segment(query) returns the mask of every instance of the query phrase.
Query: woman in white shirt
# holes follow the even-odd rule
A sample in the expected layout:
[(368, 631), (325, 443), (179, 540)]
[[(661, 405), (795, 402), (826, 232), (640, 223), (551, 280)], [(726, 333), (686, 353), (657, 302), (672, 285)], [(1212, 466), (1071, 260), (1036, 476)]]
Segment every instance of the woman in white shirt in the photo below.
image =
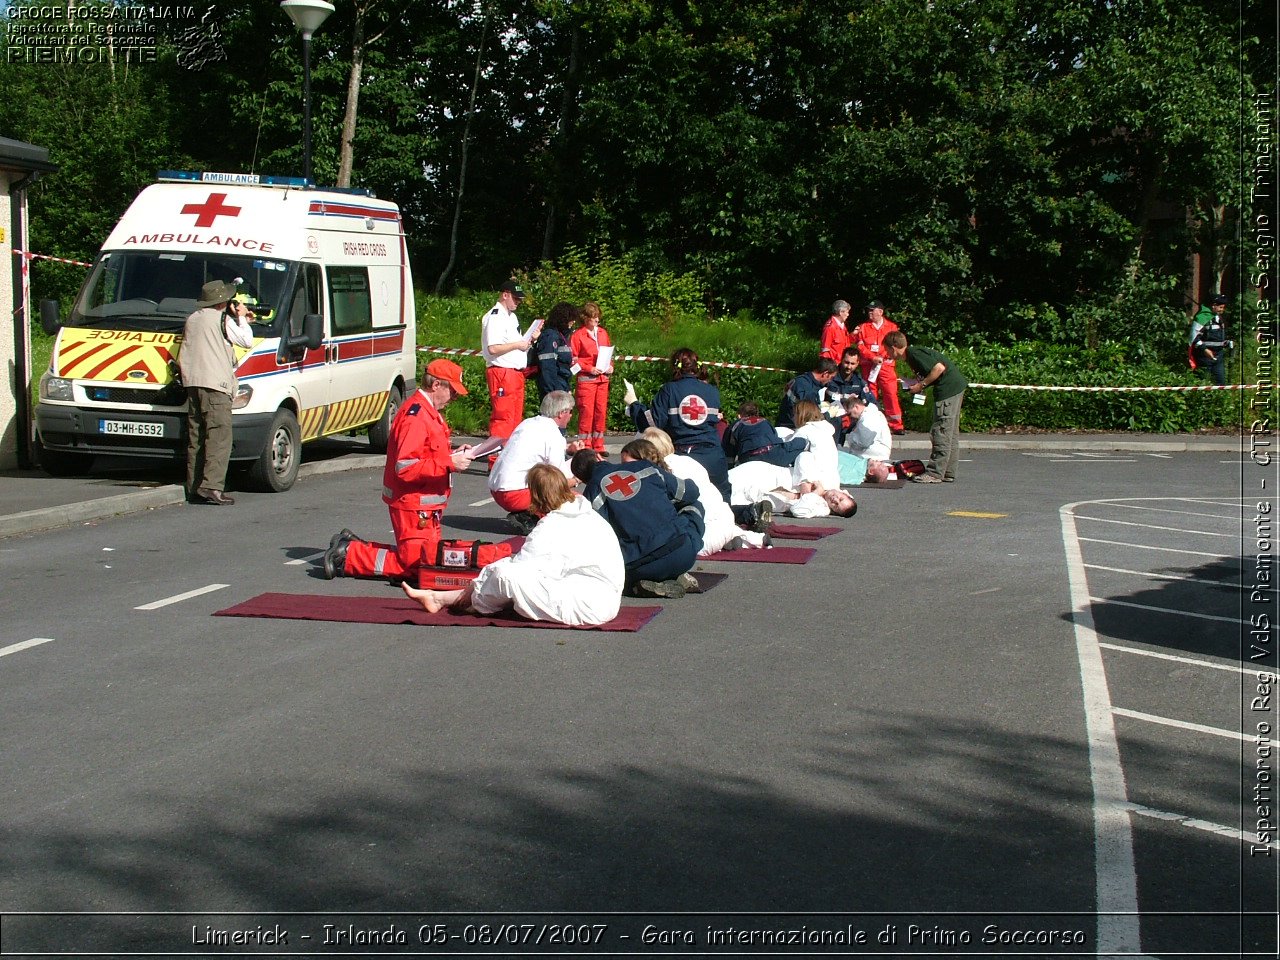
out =
[(618, 616), (625, 577), (623, 556), (614, 529), (582, 498), (575, 496), (563, 472), (546, 463), (531, 466), (528, 476), (532, 512), (541, 517), (518, 552), (484, 567), (469, 587), (448, 591), (419, 589), (403, 583), (404, 592), (431, 613), (447, 608), (486, 615), (510, 608), (530, 620), (559, 622), (571, 626), (604, 624)]

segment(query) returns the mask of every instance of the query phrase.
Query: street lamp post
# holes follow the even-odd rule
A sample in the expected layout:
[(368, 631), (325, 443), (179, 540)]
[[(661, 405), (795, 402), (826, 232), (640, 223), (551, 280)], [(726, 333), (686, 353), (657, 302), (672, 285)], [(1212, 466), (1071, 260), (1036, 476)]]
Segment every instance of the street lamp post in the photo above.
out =
[(312, 35), (335, 10), (334, 4), (321, 0), (282, 0), (280, 5), (302, 35), (303, 45), (303, 90), (304, 112), (303, 147), (304, 155), (304, 178), (308, 181), (312, 179), (311, 158), (311, 109), (310, 86), (310, 45)]

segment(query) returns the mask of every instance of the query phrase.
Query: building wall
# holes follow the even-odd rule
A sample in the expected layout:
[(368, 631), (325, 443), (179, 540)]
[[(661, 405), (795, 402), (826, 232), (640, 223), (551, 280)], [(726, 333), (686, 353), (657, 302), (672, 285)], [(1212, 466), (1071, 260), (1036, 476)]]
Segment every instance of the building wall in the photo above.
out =
[(17, 422), (17, 385), (25, 379), (24, 372), (14, 369), (18, 352), (12, 318), (21, 292), (13, 289), (13, 258), (12, 249), (19, 239), (12, 236), (11, 198), (9, 194), (9, 187), (17, 175), (0, 170), (0, 230), (4, 231), (0, 243), (0, 366), (4, 371), (4, 385), (0, 390), (0, 470), (14, 469), (17, 465), (18, 434), (25, 426)]

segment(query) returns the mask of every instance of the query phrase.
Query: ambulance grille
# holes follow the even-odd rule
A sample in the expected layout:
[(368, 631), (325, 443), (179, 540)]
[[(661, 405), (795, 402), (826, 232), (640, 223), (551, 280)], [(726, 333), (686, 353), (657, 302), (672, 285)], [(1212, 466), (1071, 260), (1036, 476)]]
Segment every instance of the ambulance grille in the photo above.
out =
[(85, 388), (88, 399), (98, 402), (169, 406), (182, 406), (186, 401), (185, 391), (174, 384), (170, 384), (160, 390), (119, 387), (89, 386)]

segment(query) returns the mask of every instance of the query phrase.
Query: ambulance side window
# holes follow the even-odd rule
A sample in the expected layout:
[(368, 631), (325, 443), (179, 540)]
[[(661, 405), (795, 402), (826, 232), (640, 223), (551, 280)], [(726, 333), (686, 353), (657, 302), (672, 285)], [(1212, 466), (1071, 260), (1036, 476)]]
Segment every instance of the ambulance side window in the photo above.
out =
[(372, 313), (369, 274), (366, 267), (330, 266), (327, 271), (332, 318), (332, 331), (334, 336), (372, 331)]
[(320, 293), (321, 281), (319, 265), (304, 262), (290, 305), (288, 315), (288, 325), (289, 335), (294, 337), (302, 335), (304, 317), (308, 314), (321, 313), (320, 304)]

